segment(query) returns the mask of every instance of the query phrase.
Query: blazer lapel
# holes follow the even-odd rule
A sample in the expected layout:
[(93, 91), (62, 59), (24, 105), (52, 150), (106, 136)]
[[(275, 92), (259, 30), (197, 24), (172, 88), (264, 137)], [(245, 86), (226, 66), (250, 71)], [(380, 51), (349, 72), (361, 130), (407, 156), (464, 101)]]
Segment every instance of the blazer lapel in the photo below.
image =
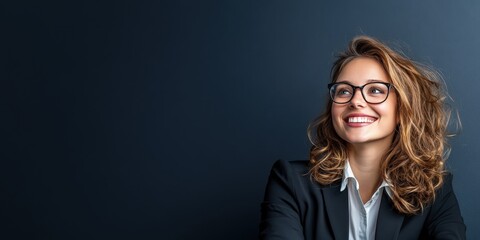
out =
[(397, 239), (404, 219), (404, 216), (396, 212), (393, 205), (392, 201), (384, 189), (377, 220), (376, 233), (375, 239)]
[(322, 188), (326, 209), (327, 214), (336, 240), (347, 240), (348, 238), (349, 227), (348, 212), (348, 190), (340, 191), (340, 186), (332, 187)]

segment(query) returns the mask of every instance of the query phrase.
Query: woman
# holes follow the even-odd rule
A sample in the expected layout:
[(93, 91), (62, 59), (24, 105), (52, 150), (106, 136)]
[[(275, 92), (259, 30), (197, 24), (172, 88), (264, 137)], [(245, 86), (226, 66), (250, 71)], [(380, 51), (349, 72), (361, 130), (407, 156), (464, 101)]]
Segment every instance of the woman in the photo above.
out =
[(332, 69), (332, 82), (328, 85), (330, 97), (326, 110), (309, 128), (309, 136), (313, 144), (310, 154), (310, 161), (276, 161), (270, 175), (262, 208), (260, 239), (457, 239), (465, 239), (465, 227), (452, 186), (452, 177), (444, 168), (448, 147), (446, 141), (450, 112), (445, 103), (447, 96), (437, 74), (401, 55), (375, 39), (361, 36), (352, 40), (348, 49), (339, 56)]

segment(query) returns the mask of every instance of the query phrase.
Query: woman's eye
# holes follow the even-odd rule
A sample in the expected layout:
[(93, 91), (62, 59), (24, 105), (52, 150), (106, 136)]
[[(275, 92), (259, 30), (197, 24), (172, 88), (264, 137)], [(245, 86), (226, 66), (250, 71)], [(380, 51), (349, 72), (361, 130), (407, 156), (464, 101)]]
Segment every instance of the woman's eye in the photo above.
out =
[(381, 89), (377, 88), (371, 88), (369, 91), (370, 93), (375, 94), (382, 94), (385, 92)]
[(337, 95), (349, 95), (351, 94), (350, 90), (346, 89), (340, 89), (338, 90), (337, 91)]

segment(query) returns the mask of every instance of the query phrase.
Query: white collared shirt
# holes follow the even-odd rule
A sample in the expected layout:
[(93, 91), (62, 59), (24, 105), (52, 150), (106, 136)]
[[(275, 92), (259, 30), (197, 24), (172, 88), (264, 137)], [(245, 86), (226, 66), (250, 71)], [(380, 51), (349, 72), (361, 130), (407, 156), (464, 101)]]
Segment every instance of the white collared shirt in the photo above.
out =
[(383, 182), (369, 200), (363, 205), (359, 192), (359, 184), (353, 173), (348, 160), (345, 163), (344, 173), (340, 191), (344, 191), (348, 185), (349, 220), (349, 240), (368, 240), (375, 239), (375, 235), (378, 213), (382, 197), (383, 189), (384, 187), (388, 194), (391, 197), (390, 187), (386, 181)]

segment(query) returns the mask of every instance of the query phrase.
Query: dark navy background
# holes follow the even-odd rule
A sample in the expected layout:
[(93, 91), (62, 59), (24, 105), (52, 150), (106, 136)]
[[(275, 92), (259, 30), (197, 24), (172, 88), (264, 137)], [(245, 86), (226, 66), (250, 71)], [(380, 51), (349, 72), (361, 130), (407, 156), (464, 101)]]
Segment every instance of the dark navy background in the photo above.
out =
[(480, 212), (478, 187), (479, 151), (478, 109), (480, 38), (480, 2), (422, 1), (246, 1), (13, 1), (1, 4), (1, 93), (0, 234), (2, 239), (256, 239), (260, 205), (270, 167), (276, 159), (307, 159), (309, 147), (306, 132), (307, 124), (323, 109), (330, 67), (336, 53), (345, 48), (350, 38), (361, 33), (371, 35), (402, 49), (410, 57), (433, 66), (442, 72), (463, 122), (463, 132), (452, 142), (453, 150), (447, 165), (455, 175), (454, 184), (466, 224), (469, 239), (480, 239), (477, 217)]

